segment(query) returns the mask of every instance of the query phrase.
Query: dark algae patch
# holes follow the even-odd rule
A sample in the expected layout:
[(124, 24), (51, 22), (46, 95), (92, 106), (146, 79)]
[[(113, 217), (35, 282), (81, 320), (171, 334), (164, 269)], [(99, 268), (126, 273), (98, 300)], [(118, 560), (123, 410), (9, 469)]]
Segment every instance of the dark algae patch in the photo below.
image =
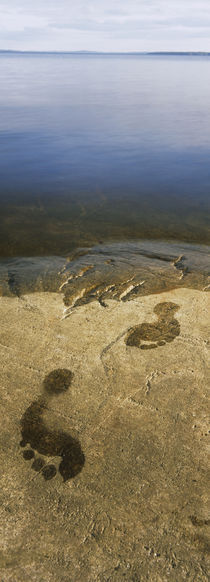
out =
[[(143, 323), (132, 328), (129, 332), (126, 339), (126, 344), (129, 346), (134, 346), (143, 349), (151, 349), (156, 348), (174, 340), (180, 333), (180, 326), (178, 321), (174, 317), (175, 312), (179, 309), (179, 306), (171, 302), (164, 302), (156, 305), (153, 312), (158, 316), (158, 321), (153, 323)], [(142, 343), (146, 341), (147, 343)]]
[(58, 470), (63, 478), (64, 482), (76, 476), (82, 469), (84, 465), (85, 459), (80, 442), (67, 433), (61, 430), (52, 430), (48, 429), (44, 421), (44, 414), (48, 407), (48, 402), (52, 396), (57, 395), (68, 390), (72, 380), (72, 372), (66, 369), (56, 369), (49, 374), (44, 380), (43, 386), (44, 388), (44, 395), (39, 398), (30, 405), (26, 410), (21, 419), (21, 429), (22, 439), (20, 443), (21, 448), (30, 445), (30, 449), (26, 448), (23, 452), (23, 456), (25, 460), (29, 460), (33, 459), (32, 469), (43, 474), (45, 480), (51, 480), (56, 474), (56, 468), (54, 464), (49, 464), (41, 457), (34, 455), (38, 453), (44, 457), (61, 457), (61, 461)]

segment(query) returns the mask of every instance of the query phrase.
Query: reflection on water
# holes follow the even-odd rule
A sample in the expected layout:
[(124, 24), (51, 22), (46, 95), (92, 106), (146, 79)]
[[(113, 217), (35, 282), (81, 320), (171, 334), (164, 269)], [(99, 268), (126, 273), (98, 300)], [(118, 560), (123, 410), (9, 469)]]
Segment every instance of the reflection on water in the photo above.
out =
[(78, 246), (96, 243), (101, 239), (162, 238), (209, 242), (209, 227), (207, 216), (210, 182), (209, 158), (210, 150), (210, 114), (209, 57), (180, 57), (75, 55), (0, 55), (0, 172), (1, 176), (0, 193), (0, 254), (6, 256), (17, 255), (62, 254)]

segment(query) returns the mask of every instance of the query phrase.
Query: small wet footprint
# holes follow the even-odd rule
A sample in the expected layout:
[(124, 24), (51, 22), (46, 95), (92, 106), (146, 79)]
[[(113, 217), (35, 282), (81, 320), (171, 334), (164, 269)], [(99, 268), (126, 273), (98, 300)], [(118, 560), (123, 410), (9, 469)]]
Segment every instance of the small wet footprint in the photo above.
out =
[(164, 302), (156, 305), (154, 311), (158, 318), (157, 322), (153, 323), (143, 323), (130, 329), (125, 340), (128, 346), (134, 346), (143, 349), (152, 349), (166, 344), (166, 342), (172, 342), (180, 333), (180, 326), (178, 321), (174, 317), (175, 312), (179, 309), (179, 306), (171, 302)]
[[(22, 439), (19, 446), (24, 447), (23, 455), (24, 459), (33, 461), (31, 466), (34, 471), (41, 472), (45, 480), (50, 480), (56, 475), (57, 471), (55, 464), (48, 464), (44, 457), (61, 457), (61, 461), (58, 469), (63, 478), (64, 482), (76, 476), (82, 469), (85, 462), (85, 458), (79, 441), (74, 438), (66, 432), (59, 430), (52, 430), (48, 429), (44, 421), (44, 414), (48, 408), (48, 402), (55, 396), (67, 391), (72, 381), (72, 374), (70, 370), (64, 369), (55, 369), (43, 381), (44, 394), (31, 404), (26, 410), (21, 419), (21, 429)], [(28, 444), (32, 448), (26, 448)], [(43, 456), (37, 456), (38, 453)]]

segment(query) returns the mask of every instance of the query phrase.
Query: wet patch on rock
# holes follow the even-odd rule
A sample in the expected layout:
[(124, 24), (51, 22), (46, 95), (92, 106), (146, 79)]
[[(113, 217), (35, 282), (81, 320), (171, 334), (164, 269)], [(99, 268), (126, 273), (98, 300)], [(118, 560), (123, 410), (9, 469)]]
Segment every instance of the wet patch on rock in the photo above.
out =
[(158, 318), (158, 322), (150, 323), (145, 322), (130, 329), (125, 340), (127, 345), (132, 347), (134, 346), (143, 349), (153, 349), (173, 341), (180, 333), (180, 326), (178, 321), (174, 317), (175, 312), (180, 308), (177, 304), (170, 302), (165, 302), (155, 305), (154, 312)]
[(72, 371), (65, 369), (58, 369), (52, 371), (45, 379), (43, 384), (44, 390), (44, 396), (41, 396), (27, 408), (21, 419), (21, 430), (22, 438), (20, 444), (21, 448), (30, 445), (30, 449), (26, 448), (23, 452), (23, 456), (25, 460), (29, 460), (33, 459), (32, 469), (38, 472), (41, 472), (45, 480), (51, 480), (56, 474), (56, 467), (51, 464), (46, 464), (46, 460), (41, 457), (35, 457), (35, 452), (37, 452), (45, 457), (61, 457), (61, 461), (58, 470), (63, 478), (64, 482), (76, 476), (82, 469), (84, 465), (85, 459), (80, 442), (67, 433), (61, 430), (50, 430), (46, 425), (44, 421), (44, 414), (48, 408), (48, 402), (53, 396), (66, 391), (70, 386), (72, 378)]

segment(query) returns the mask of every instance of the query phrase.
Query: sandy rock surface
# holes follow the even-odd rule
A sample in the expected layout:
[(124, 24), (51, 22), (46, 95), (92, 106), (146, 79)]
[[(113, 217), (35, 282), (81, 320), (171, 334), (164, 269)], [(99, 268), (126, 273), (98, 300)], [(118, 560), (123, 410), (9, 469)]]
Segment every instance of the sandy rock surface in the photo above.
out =
[[(209, 379), (207, 375), (209, 294), (189, 289), (179, 289), (169, 292), (137, 298), (126, 303), (109, 300), (106, 309), (96, 302), (79, 307), (65, 319), (62, 295), (55, 293), (36, 293), (19, 298), (0, 297), (1, 404), (3, 413), (1, 437), (1, 522), (3, 526), (1, 537), (1, 581), (6, 582), (92, 582), (98, 581), (161, 582), (208, 581), (208, 532), (210, 520), (207, 503), (207, 443), (209, 434), (207, 389)], [(161, 340), (165, 324), (163, 320), (158, 341), (156, 305), (172, 303), (179, 307), (174, 315), (176, 336)], [(54, 370), (60, 379), (63, 370), (70, 370), (73, 374), (65, 389), (46, 394), (46, 379)], [(142, 341), (147, 347), (128, 345), (127, 339), (132, 330), (144, 323), (151, 327), (139, 328), (142, 336), (145, 328), (148, 333)], [(71, 438), (75, 458), (69, 456), (61, 443)], [(77, 460), (78, 445), (85, 461)], [(61, 460), (69, 465), (64, 472), (60, 468)]]

